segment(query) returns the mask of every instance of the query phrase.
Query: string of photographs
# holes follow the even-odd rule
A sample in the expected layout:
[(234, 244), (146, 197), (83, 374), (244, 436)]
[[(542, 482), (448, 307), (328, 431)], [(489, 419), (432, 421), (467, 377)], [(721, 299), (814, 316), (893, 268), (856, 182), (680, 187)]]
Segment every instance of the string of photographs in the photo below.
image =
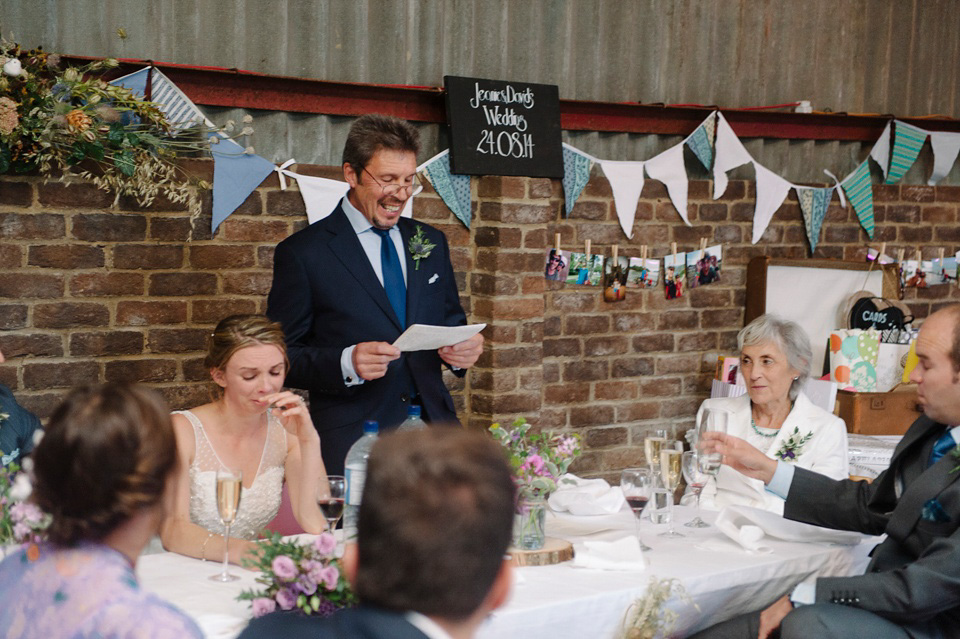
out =
[(904, 249), (899, 249), (896, 258), (884, 253), (885, 245), (881, 245), (880, 250), (869, 248), (866, 257), (868, 261), (877, 261), (879, 256), (878, 264), (899, 264), (900, 288), (927, 288), (935, 285), (950, 284), (957, 285), (960, 274), (958, 267), (960, 263), (960, 250), (951, 256), (946, 256), (944, 248), (939, 250), (939, 257), (931, 260), (922, 260), (919, 248), (912, 259), (904, 259)]
[(618, 244), (611, 247), (612, 256), (608, 258), (591, 253), (591, 241), (586, 239), (584, 252), (565, 251), (560, 246), (560, 235), (556, 234), (554, 247), (546, 250), (544, 273), (545, 279), (580, 286), (602, 286), (604, 301), (613, 303), (625, 300), (627, 289), (654, 289), (661, 283), (661, 271), (665, 298), (669, 300), (682, 297), (686, 289), (712, 284), (720, 281), (722, 266), (722, 245), (707, 246), (707, 239), (702, 237), (699, 249), (689, 252), (677, 252), (676, 243), (671, 243), (671, 253), (658, 259), (648, 258), (647, 245), (640, 246), (640, 257), (619, 257)]
[(831, 187), (813, 187), (791, 183), (752, 158), (721, 112), (715, 110), (682, 142), (646, 161), (617, 161), (598, 159), (568, 144), (563, 144), (565, 211), (568, 216), (589, 180), (592, 166), (598, 163), (610, 184), (620, 225), (626, 236), (632, 238), (635, 213), (644, 182), (644, 175), (664, 183), (671, 201), (685, 224), (690, 225), (687, 215), (688, 179), (682, 149), (687, 146), (707, 170), (712, 172), (714, 184), (713, 199), (721, 198), (728, 184), (727, 172), (750, 163), (754, 167), (757, 193), (751, 242), (757, 243), (791, 190), (797, 195), (812, 253), (816, 248), (827, 208), (835, 191), (843, 208), (848, 197), (868, 237), (873, 238), (875, 228), (870, 160), (880, 168), (886, 184), (896, 184), (912, 166), (928, 138), (934, 155), (934, 167), (927, 184), (934, 185), (947, 175), (960, 154), (960, 133), (926, 130), (899, 120), (889, 122), (866, 158), (841, 181), (827, 169), (823, 172), (835, 182)]

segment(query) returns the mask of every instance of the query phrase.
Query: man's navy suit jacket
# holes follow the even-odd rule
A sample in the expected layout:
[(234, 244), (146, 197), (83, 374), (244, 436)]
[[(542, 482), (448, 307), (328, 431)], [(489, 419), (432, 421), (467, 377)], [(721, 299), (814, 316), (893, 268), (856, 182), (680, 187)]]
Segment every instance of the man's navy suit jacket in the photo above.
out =
[(427, 636), (407, 621), (403, 614), (366, 606), (353, 609), (340, 610), (327, 618), (308, 617), (295, 612), (275, 612), (253, 620), (238, 639), (427, 639)]
[[(461, 305), (445, 236), (433, 227), (403, 217), (397, 222), (403, 241), (407, 272), (407, 299), (405, 323), (400, 322), (340, 204), (332, 214), (283, 240), (275, 250), (273, 283), (268, 299), (267, 316), (283, 325), (290, 364), (286, 385), (310, 391), (310, 414), (320, 434), (324, 461), (329, 474), (341, 474), (348, 449), (362, 434), (363, 421), (378, 420), (381, 429), (394, 427), (405, 420), (411, 391), (416, 389), (424, 413), (431, 423), (458, 423), (452, 398), (442, 379), (443, 362), (436, 351), (405, 352), (399, 360), (391, 363), (385, 377), (347, 388), (339, 364), (343, 348), (362, 342), (377, 341), (393, 343), (406, 327), (415, 323), (450, 326), (466, 324), (466, 318)], [(407, 247), (418, 226), (435, 248), (417, 265)]]

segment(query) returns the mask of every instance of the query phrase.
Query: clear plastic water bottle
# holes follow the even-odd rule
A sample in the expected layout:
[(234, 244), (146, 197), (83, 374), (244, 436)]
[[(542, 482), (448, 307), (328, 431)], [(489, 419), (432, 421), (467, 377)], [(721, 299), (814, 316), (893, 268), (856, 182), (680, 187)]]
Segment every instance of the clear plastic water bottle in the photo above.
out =
[(378, 436), (379, 429), (377, 421), (366, 421), (363, 426), (364, 435), (355, 442), (348, 452), (345, 461), (345, 476), (346, 490), (344, 524), (344, 539), (352, 539), (356, 537), (357, 519), (365, 481), (368, 458)]
[(408, 414), (406, 419), (402, 422), (398, 428), (399, 431), (419, 430), (427, 427), (421, 416), (422, 414), (421, 407), (417, 405), (411, 405), (408, 409)]

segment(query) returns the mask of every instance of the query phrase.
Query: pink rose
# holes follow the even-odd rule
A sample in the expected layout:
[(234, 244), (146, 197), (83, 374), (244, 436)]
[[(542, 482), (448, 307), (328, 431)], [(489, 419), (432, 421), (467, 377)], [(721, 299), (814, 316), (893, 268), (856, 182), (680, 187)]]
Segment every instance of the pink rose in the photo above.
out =
[(296, 604), (297, 596), (291, 589), (283, 588), (276, 593), (275, 598), (277, 602), (282, 610), (290, 610), (294, 608)]
[(336, 540), (334, 536), (328, 532), (324, 532), (318, 536), (314, 543), (315, 548), (321, 555), (328, 556), (332, 554), (336, 547)]
[(259, 617), (275, 611), (277, 603), (273, 599), (260, 597), (262, 598), (255, 598), (252, 602), (252, 608), (254, 617)]
[(335, 590), (337, 586), (339, 578), (339, 572), (336, 566), (330, 565), (323, 569), (322, 574), (322, 580), (327, 590)]
[(285, 555), (277, 555), (272, 562), (271, 567), (275, 575), (282, 580), (293, 580), (297, 575), (297, 569), (293, 560), (289, 557)]

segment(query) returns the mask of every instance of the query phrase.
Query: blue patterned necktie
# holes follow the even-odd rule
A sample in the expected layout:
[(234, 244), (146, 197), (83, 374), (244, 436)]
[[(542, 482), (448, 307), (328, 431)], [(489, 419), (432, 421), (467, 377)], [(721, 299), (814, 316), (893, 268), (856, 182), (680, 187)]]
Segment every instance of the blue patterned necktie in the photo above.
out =
[(941, 459), (946, 454), (952, 450), (957, 444), (952, 435), (951, 429), (947, 429), (944, 433), (937, 441), (934, 446), (932, 451), (929, 465), (931, 466)]
[(402, 327), (406, 327), (406, 287), (401, 266), (397, 252), (393, 242), (389, 236), (389, 230), (384, 229), (370, 228), (373, 232), (379, 235), (381, 239), (381, 263), (384, 289)]

